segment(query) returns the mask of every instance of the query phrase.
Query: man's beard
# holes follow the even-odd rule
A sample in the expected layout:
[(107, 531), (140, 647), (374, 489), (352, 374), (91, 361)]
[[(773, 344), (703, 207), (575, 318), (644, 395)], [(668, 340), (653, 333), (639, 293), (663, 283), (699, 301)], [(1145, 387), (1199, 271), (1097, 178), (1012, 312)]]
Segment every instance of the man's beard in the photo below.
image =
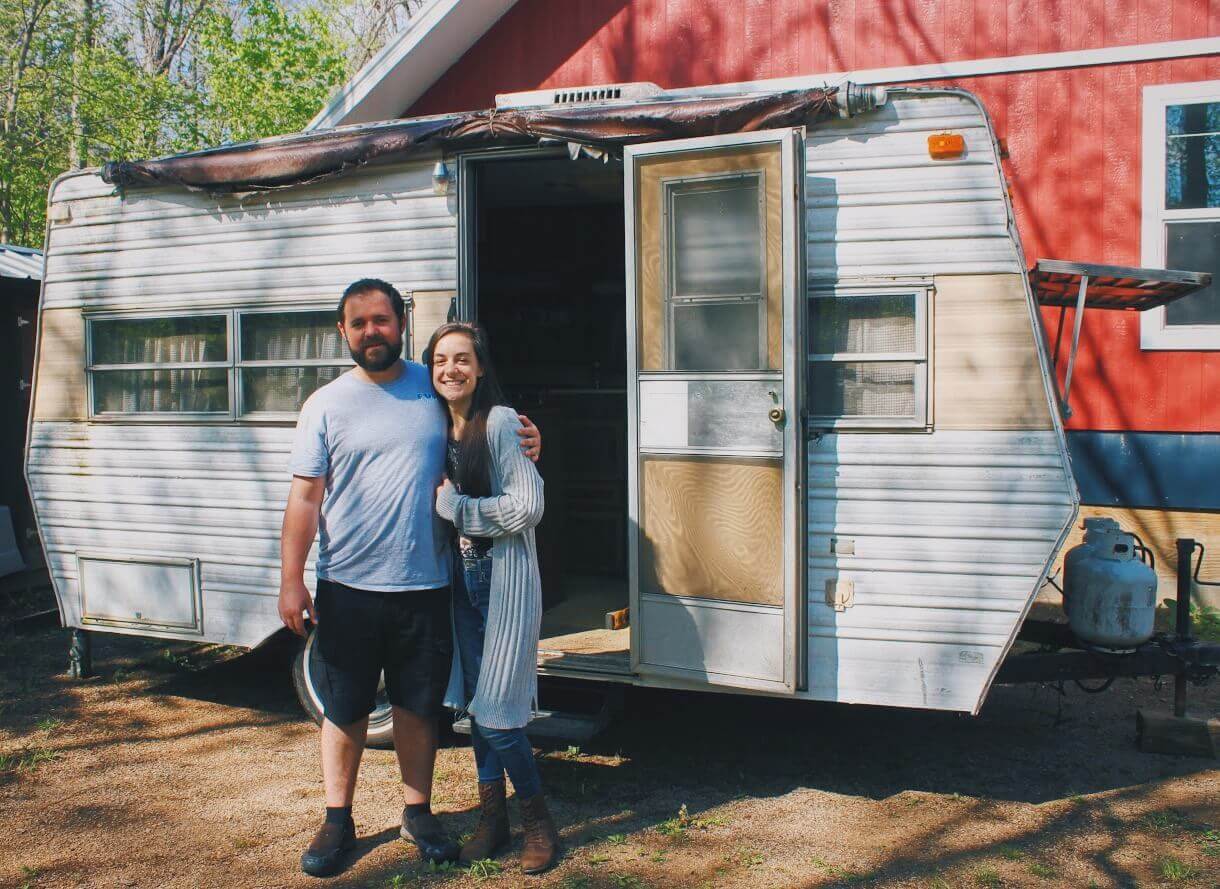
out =
[[(370, 372), (380, 372), (389, 369), (401, 356), (403, 345), (401, 340), (390, 341), (379, 340), (372, 343), (364, 343), (359, 349), (353, 348), (349, 345), (349, 351), (357, 365)], [(369, 346), (381, 346), (385, 349), (383, 356), (375, 359), (369, 353)]]

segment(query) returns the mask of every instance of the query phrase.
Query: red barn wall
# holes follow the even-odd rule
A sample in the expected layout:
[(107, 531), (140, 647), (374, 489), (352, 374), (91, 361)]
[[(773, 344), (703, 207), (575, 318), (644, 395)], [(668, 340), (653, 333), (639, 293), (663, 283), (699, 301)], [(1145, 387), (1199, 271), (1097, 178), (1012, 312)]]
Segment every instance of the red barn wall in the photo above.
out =
[[(1008, 0), (860, 0), (837, 2), (794, 0), (521, 0), (408, 111), (411, 115), (489, 107), (499, 92), (630, 81), (651, 81), (668, 88), (839, 71), (1105, 47), (1201, 37), (1220, 33), (1220, 0)], [(1203, 58), (968, 78), (953, 82), (980, 95), (1011, 155), (1006, 164), (1026, 256), (1130, 265), (1140, 265), (1141, 90), (1144, 85), (1220, 79), (1220, 57)], [(1068, 428), (1138, 432), (1220, 432), (1220, 352), (1142, 351), (1139, 346), (1139, 318), (1132, 314), (1093, 312), (1086, 316), (1072, 397), (1075, 413)]]

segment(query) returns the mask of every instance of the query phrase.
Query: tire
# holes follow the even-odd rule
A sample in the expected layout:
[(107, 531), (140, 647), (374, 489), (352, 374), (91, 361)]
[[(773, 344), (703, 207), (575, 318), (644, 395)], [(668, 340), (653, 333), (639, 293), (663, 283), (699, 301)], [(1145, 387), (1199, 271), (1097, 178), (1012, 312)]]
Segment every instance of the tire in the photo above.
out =
[[(292, 672), (293, 685), (301, 706), (314, 722), (320, 725), (323, 718), (323, 704), (315, 684), (318, 657), (315, 643), (316, 633), (312, 630), (299, 649), (293, 661)], [(391, 707), (385, 692), (383, 676), (378, 685), (374, 711), (370, 715), (366, 746), (381, 749), (393, 749), (392, 716)]]

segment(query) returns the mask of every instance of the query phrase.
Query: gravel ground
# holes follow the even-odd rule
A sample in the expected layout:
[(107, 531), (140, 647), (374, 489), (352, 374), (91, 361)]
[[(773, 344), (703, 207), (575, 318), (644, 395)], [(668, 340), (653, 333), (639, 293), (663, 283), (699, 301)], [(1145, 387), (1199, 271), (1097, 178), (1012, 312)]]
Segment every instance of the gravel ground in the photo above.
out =
[[(298, 873), (297, 860), (319, 820), (322, 802), (315, 729), (295, 703), (287, 671), (292, 649), (279, 644), (254, 652), (109, 636), (96, 637), (97, 678), (77, 683), (65, 677), (66, 632), (52, 629), (21, 636), (0, 632), (0, 886), (183, 887), (412, 886), (665, 887), (782, 887), (848, 885), (891, 887), (1023, 886), (1220, 886), (1220, 775), (1213, 760), (1143, 754), (1134, 749), (1135, 708), (1169, 709), (1172, 687), (1122, 679), (1101, 695), (1033, 686), (995, 689), (980, 717), (653, 691), (629, 692), (624, 715), (603, 735), (579, 748), (542, 751), (540, 765), (568, 851), (560, 867), (540, 878), (523, 878), (515, 867), (520, 844), (485, 873), (429, 871), (397, 836), (400, 803), (392, 752), (369, 751), (362, 769), (355, 813), (360, 842), (352, 867), (333, 881), (312, 880)], [(473, 828), (476, 791), (470, 748), (452, 738), (439, 757), (435, 809), (460, 833)], [(1190, 692), (1196, 714), (1220, 713), (1220, 682)]]

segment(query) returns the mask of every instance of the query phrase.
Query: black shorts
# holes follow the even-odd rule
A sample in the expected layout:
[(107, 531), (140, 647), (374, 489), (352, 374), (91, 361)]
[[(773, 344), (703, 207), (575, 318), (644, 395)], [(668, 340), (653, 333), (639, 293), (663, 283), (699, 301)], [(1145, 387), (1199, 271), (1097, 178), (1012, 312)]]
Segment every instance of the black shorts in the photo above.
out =
[(315, 606), (318, 619), (315, 643), (317, 652), (315, 688), (322, 699), (325, 717), (336, 725), (350, 725), (373, 712), (379, 679), (383, 671), (389, 703), (425, 717), (440, 715), (449, 675), (452, 655), (451, 600), (449, 587), (426, 590), (382, 592), (357, 589), (319, 578)]

